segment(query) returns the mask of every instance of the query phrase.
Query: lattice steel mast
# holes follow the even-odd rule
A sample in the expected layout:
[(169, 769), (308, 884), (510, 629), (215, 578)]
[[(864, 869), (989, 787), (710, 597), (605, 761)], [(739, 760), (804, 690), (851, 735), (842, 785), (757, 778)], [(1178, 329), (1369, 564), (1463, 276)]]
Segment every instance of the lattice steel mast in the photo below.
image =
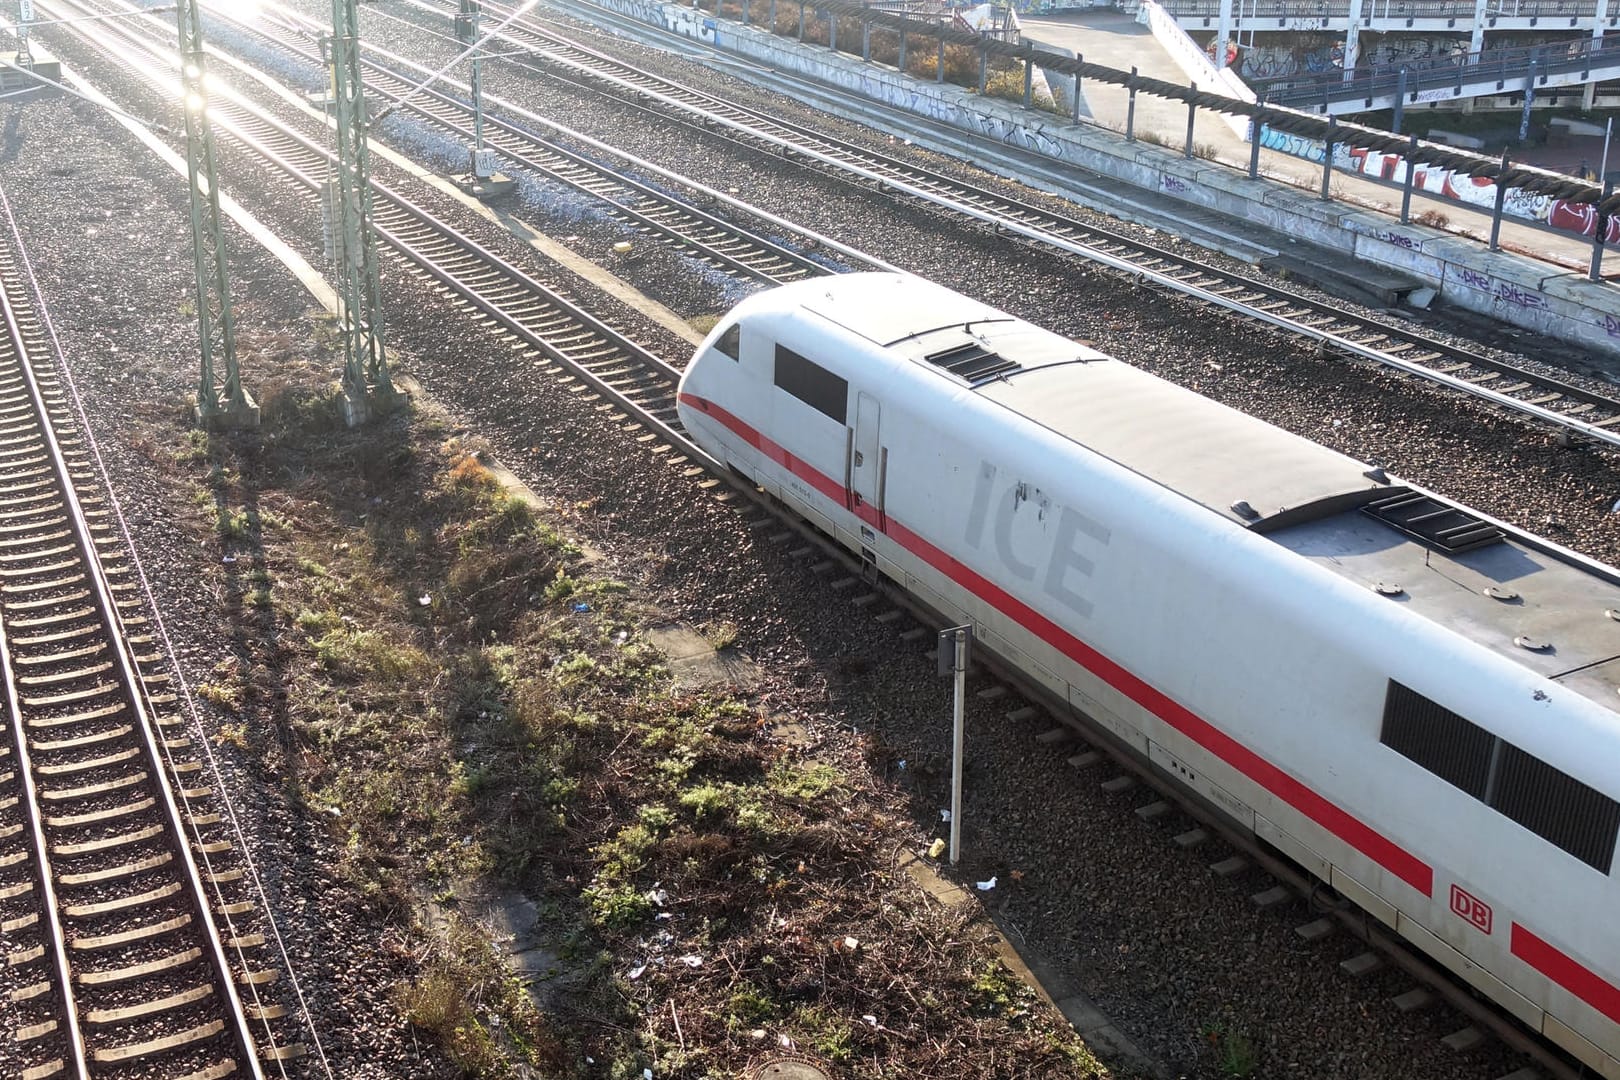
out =
[(357, 0), (333, 0), (333, 34), (328, 44), (337, 145), (336, 178), (330, 189), (331, 226), (342, 302), (342, 333), (344, 344), (344, 390), (350, 423), (361, 423), (372, 410), (387, 410), (398, 398), (390, 377), (384, 344), (384, 323), (377, 263), (366, 132), (367, 120), (359, 52)]
[(236, 354), (234, 324), (213, 141), (207, 111), (204, 46), (198, 0), (179, 0), (176, 8), (181, 61), (189, 189), (200, 348), (200, 371), (196, 408), (198, 419), (205, 424), (224, 426), (250, 426), (258, 423), (258, 409), (242, 387)]

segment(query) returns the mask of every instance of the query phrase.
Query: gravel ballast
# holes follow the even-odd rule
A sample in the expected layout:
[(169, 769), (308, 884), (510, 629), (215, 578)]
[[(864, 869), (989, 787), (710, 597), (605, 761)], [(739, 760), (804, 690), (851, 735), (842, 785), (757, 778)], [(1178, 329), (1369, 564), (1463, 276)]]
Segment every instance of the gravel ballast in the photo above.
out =
[[(1305, 946), (1290, 931), (1294, 920), (1254, 912), (1244, 888), (1213, 885), (1205, 868), (1217, 853), (1175, 851), (1167, 837), (1186, 825), (1136, 822), (1131, 795), (1110, 796), (1032, 742), (1035, 727), (1006, 725), (1003, 705), (971, 708), (967, 878), (1004, 882), (990, 901), (1037, 950), (1070, 971), (1134, 1040), (1180, 1069), (1215, 1076), (1210, 1031), (1243, 1031), (1258, 1042), (1266, 1076), (1485, 1077), (1508, 1071), (1498, 1059), (1457, 1058), (1434, 1041), (1457, 1024), (1443, 1014), (1398, 1017), (1384, 999), (1405, 986), (1391, 974), (1352, 984), (1332, 970), (1349, 943)], [(1617, 529), (1609, 511), (1620, 485), (1610, 454), (1560, 448), (1549, 433), (1385, 373), (1369, 372), (1117, 278), (959, 228), (932, 215), (788, 169), (530, 78), (501, 75), (489, 88), (717, 187), (744, 175), (749, 200), (1286, 427), (1605, 560), (1615, 561)], [(841, 602), (675, 472), (655, 466), (596, 411), (533, 377), (498, 340), (445, 313), (443, 301), (387, 262), (391, 340), (430, 391), (497, 447), (501, 458), (556, 505), (574, 507), (574, 525), (627, 575), (692, 622), (735, 621), (740, 649), (765, 669), (784, 708), (881, 735), (894, 782), (913, 794), (921, 845), (945, 801), (946, 699), (929, 663)], [(12, 140), (19, 152), (3, 168), (69, 352), (98, 386), (94, 411), (163, 605), (185, 629), (182, 663), (202, 672), (225, 657), (200, 610), (189, 624), (184, 600), (211, 577), (178, 553), (171, 511), (141, 501), (151, 451), (117, 444), (120, 417), (174, 399), (190, 385), (184, 202), (140, 182), (152, 169), (115, 129), (76, 104), (33, 105)], [(389, 970), (342, 906), (323, 904), (318, 838), (266, 799), (254, 844), (285, 873), (272, 900), (287, 918), (333, 1048), (370, 1062), (345, 1075), (409, 1075), (408, 1052), (377, 989)], [(615, 269), (692, 318), (720, 311), (738, 292), (661, 254)], [(308, 305), (269, 259), (239, 244), (244, 329), (273, 336)], [(276, 185), (233, 171), (231, 189), (311, 257), (319, 254), (318, 217)], [(612, 223), (576, 206), (573, 230), (550, 218), (545, 228), (601, 258), (616, 234)], [(368, 14), (367, 31), (389, 47), (442, 63), (418, 38)], [(691, 83), (743, 95), (739, 85), (663, 55), (634, 48)], [(61, 159), (77, 171), (52, 182), (47, 201), (15, 195)], [(674, 358), (684, 346), (645, 329)], [(488, 230), (517, 259), (533, 256)]]

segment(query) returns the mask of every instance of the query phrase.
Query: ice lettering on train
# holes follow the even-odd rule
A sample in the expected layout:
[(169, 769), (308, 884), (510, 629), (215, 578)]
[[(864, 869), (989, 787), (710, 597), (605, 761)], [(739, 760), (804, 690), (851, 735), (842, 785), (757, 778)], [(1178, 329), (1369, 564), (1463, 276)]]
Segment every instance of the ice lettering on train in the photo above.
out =
[(1109, 540), (1109, 530), (1072, 508), (1063, 507), (1059, 516), (1057, 532), (1044, 583), (1044, 592), (1083, 616), (1090, 616), (1093, 605), (1067, 584), (1071, 576), (1090, 578), (1095, 566), (1094, 561), (1079, 553), (1079, 546), (1086, 537), (1099, 546), (1106, 546)]
[[(994, 502), (995, 524), (991, 531), (993, 554), (1004, 569), (1019, 580), (1033, 583), (1037, 581), (1039, 554), (1031, 553), (1021, 556), (1015, 549), (1012, 536), (1014, 518), (1021, 504), (1031, 499), (1029, 484), (1011, 481), (998, 499), (993, 499), (998, 468), (987, 461), (981, 462), (975, 482), (964, 538), (969, 546), (984, 553), (985, 526)], [(1079, 615), (1088, 617), (1094, 605), (1082, 595), (1080, 579), (1091, 577), (1096, 563), (1082, 551), (1089, 545), (1107, 546), (1110, 530), (1076, 510), (1066, 506), (1057, 507), (1056, 524), (1040, 584), (1045, 593)], [(1037, 492), (1035, 502), (1044, 520), (1051, 504)]]

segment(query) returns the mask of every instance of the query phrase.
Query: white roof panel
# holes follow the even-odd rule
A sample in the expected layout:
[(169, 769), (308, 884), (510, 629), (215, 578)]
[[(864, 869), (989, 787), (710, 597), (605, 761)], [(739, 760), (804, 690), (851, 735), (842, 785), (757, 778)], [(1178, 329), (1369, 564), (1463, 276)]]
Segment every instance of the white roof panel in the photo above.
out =
[[(1040, 425), (1246, 526), (1272, 517), (1283, 510), (1379, 486), (1363, 475), (1365, 465), (1215, 402), (924, 279), (895, 273), (839, 276), (810, 287), (800, 301), (805, 309), (901, 356), (932, 367)], [(1241, 500), (1259, 516), (1239, 514), (1230, 508)]]
[[(981, 395), (1236, 522), (1247, 525), (1327, 498), (1384, 489), (1365, 475), (1366, 465), (1115, 360), (1047, 366), (979, 387)], [(1239, 502), (1247, 503), (1254, 515), (1242, 515), (1231, 508)]]
[(950, 291), (925, 279), (893, 274), (857, 274), (826, 279), (827, 288), (810, 293), (801, 303), (806, 310), (878, 344), (887, 347), (934, 330), (986, 322), (1012, 322), (1011, 315)]

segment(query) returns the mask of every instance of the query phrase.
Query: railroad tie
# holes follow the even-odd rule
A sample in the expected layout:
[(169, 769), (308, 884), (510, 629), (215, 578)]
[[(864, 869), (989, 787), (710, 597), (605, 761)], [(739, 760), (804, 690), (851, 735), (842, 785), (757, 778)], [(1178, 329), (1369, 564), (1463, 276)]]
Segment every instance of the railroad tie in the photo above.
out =
[(1142, 822), (1151, 822), (1165, 816), (1170, 810), (1170, 804), (1163, 800), (1156, 800), (1136, 808), (1133, 812)]
[(1294, 894), (1285, 886), (1280, 884), (1251, 895), (1251, 902), (1261, 909), (1265, 910), (1282, 905), (1293, 899)]
[(1431, 992), (1424, 988), (1418, 987), (1404, 992), (1392, 998), (1392, 1002), (1400, 1013), (1410, 1013), (1422, 1010), (1434, 1004), (1435, 1000)]
[(1365, 951), (1340, 962), (1339, 969), (1347, 975), (1357, 978), (1363, 977), (1382, 967), (1382, 959), (1375, 952)]
[(1440, 1041), (1455, 1053), (1465, 1053), (1478, 1048), (1486, 1042), (1486, 1034), (1472, 1024), (1442, 1037)]

